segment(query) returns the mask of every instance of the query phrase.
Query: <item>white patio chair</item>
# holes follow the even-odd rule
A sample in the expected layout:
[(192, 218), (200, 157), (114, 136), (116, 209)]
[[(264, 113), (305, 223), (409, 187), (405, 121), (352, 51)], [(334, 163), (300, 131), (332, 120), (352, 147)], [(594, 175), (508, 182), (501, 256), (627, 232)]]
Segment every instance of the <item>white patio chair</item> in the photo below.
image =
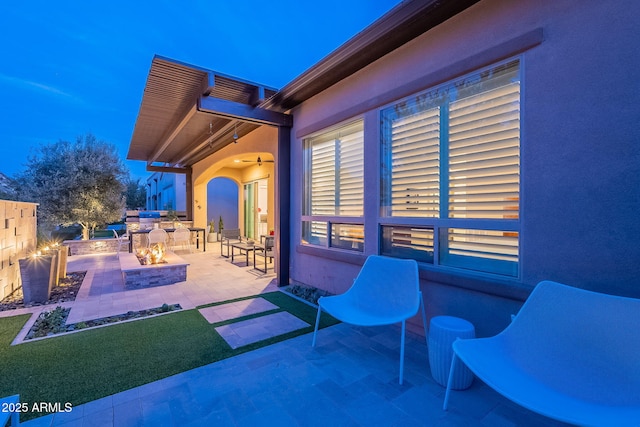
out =
[(114, 235), (114, 238), (118, 240), (117, 247), (117, 253), (118, 259), (122, 247), (124, 247), (128, 252), (129, 242), (129, 237), (127, 233), (122, 234), (124, 235), (119, 235), (116, 230), (112, 230)]
[(0, 399), (0, 406), (2, 406), (2, 411), (0, 411), (0, 425), (5, 426), (9, 420), (10, 422), (10, 426), (12, 427), (20, 425), (19, 419), (20, 413), (20, 400), (19, 395), (11, 395), (13, 396), (5, 397)]
[(321, 314), (323, 310), (342, 322), (363, 326), (374, 326), (401, 323), (400, 371), (399, 376), (399, 384), (403, 383), (405, 336), (406, 320), (414, 316), (421, 308), (423, 324), (426, 333), (426, 318), (422, 296), (419, 286), (418, 266), (415, 260), (407, 260), (373, 255), (368, 257), (350, 289), (344, 294), (320, 298), (312, 344), (315, 345)]
[[(498, 335), (489, 338), (461, 339), (453, 343), (453, 354), (449, 385), (459, 359), (480, 379), (499, 393), (521, 406), (554, 419), (573, 424), (595, 426), (623, 426), (640, 425), (640, 329), (638, 325), (640, 300), (597, 293), (544, 280), (538, 284), (508, 327)], [(443, 407), (446, 411), (450, 390), (448, 386)]]
[(191, 241), (191, 231), (187, 228), (177, 228), (173, 233), (173, 249), (180, 245), (184, 248), (188, 249), (190, 253), (192, 252)]
[(168, 240), (168, 236), (167, 232), (163, 229), (153, 229), (148, 233), (147, 238), (147, 245), (150, 246), (159, 243), (163, 243), (166, 247)]

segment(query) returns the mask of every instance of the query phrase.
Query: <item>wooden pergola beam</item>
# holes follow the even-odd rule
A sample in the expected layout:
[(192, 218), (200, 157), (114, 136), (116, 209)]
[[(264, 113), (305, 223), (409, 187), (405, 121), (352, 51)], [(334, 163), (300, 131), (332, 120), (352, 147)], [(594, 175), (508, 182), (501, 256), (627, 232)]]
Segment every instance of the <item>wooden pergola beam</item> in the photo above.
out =
[(292, 117), (288, 114), (278, 112), (241, 103), (216, 98), (206, 97), (200, 97), (198, 104), (198, 110), (204, 112), (220, 117), (244, 121), (259, 124), (265, 124), (269, 125), (291, 127), (293, 123)]

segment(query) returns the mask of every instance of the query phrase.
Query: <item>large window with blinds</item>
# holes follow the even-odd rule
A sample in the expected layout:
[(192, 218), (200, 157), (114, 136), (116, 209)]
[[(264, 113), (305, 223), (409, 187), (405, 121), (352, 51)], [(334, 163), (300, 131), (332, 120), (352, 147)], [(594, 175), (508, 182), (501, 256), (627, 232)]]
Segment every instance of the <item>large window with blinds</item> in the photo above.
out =
[(510, 276), (518, 276), (519, 236), (520, 149), (520, 61), (512, 60), (410, 97), (381, 111), (382, 169), (382, 209), (381, 252), (387, 255), (411, 258), (439, 265)]
[(304, 201), (302, 221), (302, 243), (357, 251), (363, 251), (364, 243), (363, 210), (364, 185), (363, 176), (363, 121), (359, 120), (348, 124), (324, 131), (304, 140)]

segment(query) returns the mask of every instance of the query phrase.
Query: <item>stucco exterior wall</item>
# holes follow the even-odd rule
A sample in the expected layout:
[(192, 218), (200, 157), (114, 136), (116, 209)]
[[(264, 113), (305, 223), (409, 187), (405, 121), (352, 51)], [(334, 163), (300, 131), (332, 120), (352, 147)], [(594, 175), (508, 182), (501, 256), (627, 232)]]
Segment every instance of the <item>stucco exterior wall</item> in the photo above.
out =
[(169, 173), (155, 172), (147, 180), (147, 203), (146, 208), (149, 210), (174, 210), (178, 212), (186, 212), (186, 175)]
[[(295, 108), (291, 150), (292, 222), (291, 280), (337, 292), (347, 290), (366, 255), (378, 252), (379, 180), (379, 111), (382, 106), (504, 59), (518, 56), (522, 61), (520, 236), (519, 278), (509, 279), (421, 265), (422, 286), (429, 317), (441, 314), (461, 315), (474, 323), (480, 336), (494, 334), (502, 329), (536, 283), (547, 278), (582, 288), (640, 298), (640, 220), (640, 146), (638, 127), (640, 120), (640, 92), (635, 75), (640, 67), (639, 33), (635, 17), (640, 15), (640, 3), (629, 0), (599, 2), (572, 0), (484, 0)], [(301, 246), (302, 168), (302, 140), (309, 133), (354, 117), (365, 118), (365, 255), (347, 254)]]
[(243, 210), (243, 183), (263, 179), (268, 179), (268, 229), (274, 228), (274, 206), (276, 182), (274, 163), (266, 162), (260, 166), (256, 165), (240, 169), (229, 166), (229, 161), (235, 157), (257, 156), (261, 153), (268, 153), (272, 155), (275, 162), (277, 162), (277, 128), (264, 125), (242, 138), (235, 144), (231, 144), (193, 166), (192, 175), (194, 194), (194, 200), (198, 201), (194, 210), (194, 223), (199, 227), (206, 227), (208, 222), (206, 209), (197, 209), (198, 205), (207, 207), (207, 185), (210, 180), (217, 177), (226, 177), (238, 183), (238, 210), (239, 216), (238, 223), (243, 233), (244, 224), (242, 220)]
[(38, 205), (33, 203), (20, 202), (0, 200), (0, 249), (1, 253), (0, 268), (0, 299), (6, 297), (22, 285), (18, 260), (26, 258), (36, 249), (37, 239), (37, 225), (36, 210)]

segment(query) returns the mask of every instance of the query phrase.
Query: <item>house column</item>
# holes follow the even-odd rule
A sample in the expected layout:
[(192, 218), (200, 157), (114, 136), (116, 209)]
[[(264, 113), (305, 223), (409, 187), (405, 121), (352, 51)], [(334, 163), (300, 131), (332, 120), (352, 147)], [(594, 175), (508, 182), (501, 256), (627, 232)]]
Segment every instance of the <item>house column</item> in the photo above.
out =
[(291, 127), (285, 126), (278, 126), (278, 139), (276, 169), (276, 182), (277, 186), (276, 190), (275, 217), (275, 249), (277, 252), (277, 276), (278, 286), (287, 286), (289, 282), (290, 238), (290, 155)]

